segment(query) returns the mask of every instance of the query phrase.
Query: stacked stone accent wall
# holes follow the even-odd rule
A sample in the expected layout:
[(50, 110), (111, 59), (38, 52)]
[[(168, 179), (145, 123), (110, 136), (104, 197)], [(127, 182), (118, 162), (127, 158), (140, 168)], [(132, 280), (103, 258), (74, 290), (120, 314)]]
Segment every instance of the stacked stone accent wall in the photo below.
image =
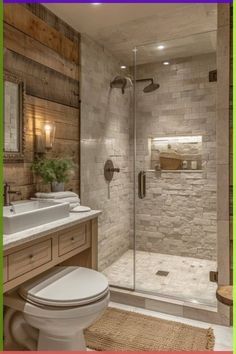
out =
[(204, 178), (203, 172), (181, 172), (162, 172), (161, 177), (150, 171), (147, 175), (147, 190), (146, 199), (137, 201), (136, 248), (140, 250), (175, 255), (207, 259), (215, 259), (216, 255), (216, 211), (215, 213), (216, 195), (215, 186), (210, 186), (206, 178)]

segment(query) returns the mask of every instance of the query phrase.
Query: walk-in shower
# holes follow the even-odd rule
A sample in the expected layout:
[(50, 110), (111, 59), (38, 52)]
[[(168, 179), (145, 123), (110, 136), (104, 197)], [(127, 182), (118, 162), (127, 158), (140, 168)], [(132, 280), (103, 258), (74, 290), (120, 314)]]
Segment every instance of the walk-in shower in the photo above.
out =
[[(209, 82), (209, 72), (216, 70), (216, 31), (171, 40), (152, 43), (138, 47), (133, 62), (126, 57), (126, 71), (120, 71), (120, 62), (101, 48), (95, 61), (93, 47), (90, 42), (83, 48), (86, 55), (82, 103), (83, 123), (81, 127), (81, 195), (82, 203), (102, 212), (99, 218), (98, 247), (98, 267), (108, 278), (113, 291), (136, 294), (143, 298), (161, 298), (168, 302), (187, 303), (187, 306), (210, 306), (215, 312), (217, 283), (212, 281), (217, 270), (217, 251), (216, 126), (216, 94), (217, 82)], [(104, 177), (104, 167), (107, 160), (111, 160), (118, 173), (114, 173), (112, 181)], [(158, 50), (160, 42), (165, 49)], [(86, 70), (91, 66), (95, 70)], [(97, 75), (93, 74), (99, 68)]]
[[(135, 53), (135, 70), (131, 69), (136, 75), (133, 80), (121, 77), (117, 78), (111, 83), (111, 87), (118, 87), (125, 90), (127, 84), (133, 84), (135, 94), (134, 99), (130, 104), (134, 107), (134, 118), (130, 115), (129, 126), (129, 138), (130, 148), (127, 152), (129, 164), (127, 170), (130, 176), (129, 198), (130, 202), (129, 229), (126, 235), (128, 239), (126, 251), (120, 252), (117, 247), (117, 256), (103, 270), (112, 286), (205, 305), (216, 306), (216, 283), (210, 280), (210, 275), (217, 271), (216, 256), (216, 134), (215, 128), (216, 116), (216, 82), (209, 82), (209, 72), (216, 69), (216, 33), (212, 32), (170, 41), (163, 44), (167, 49), (169, 66), (163, 63), (163, 50), (159, 58), (155, 44), (140, 46)], [(206, 43), (211, 43), (206, 49)], [(194, 47), (191, 43), (198, 43)], [(154, 78), (158, 77), (158, 84)]]

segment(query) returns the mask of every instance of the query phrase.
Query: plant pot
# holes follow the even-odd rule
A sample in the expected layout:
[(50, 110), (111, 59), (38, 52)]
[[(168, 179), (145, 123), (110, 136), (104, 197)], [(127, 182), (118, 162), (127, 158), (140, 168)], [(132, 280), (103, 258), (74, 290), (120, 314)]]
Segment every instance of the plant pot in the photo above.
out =
[(64, 191), (64, 184), (62, 181), (61, 183), (57, 182), (52, 182), (51, 185), (51, 191), (54, 192), (59, 192)]

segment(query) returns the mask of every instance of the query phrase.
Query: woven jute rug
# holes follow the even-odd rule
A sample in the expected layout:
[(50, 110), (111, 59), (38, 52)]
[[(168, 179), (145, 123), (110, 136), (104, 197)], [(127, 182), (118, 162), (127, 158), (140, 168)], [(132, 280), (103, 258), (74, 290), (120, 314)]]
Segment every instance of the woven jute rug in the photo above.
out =
[(85, 332), (86, 343), (89, 348), (99, 351), (207, 351), (214, 350), (214, 334), (212, 329), (204, 329), (176, 322), (156, 318), (132, 312), (112, 308), (108, 308), (100, 319), (94, 324), (88, 328)]

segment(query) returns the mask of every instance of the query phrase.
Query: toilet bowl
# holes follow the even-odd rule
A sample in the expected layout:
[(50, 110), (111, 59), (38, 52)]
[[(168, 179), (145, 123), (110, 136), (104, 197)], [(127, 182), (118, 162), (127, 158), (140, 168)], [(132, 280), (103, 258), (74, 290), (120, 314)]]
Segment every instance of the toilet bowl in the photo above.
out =
[(83, 330), (88, 327), (101, 316), (107, 307), (109, 302), (109, 288), (107, 278), (102, 274), (93, 270), (81, 267), (56, 267), (44, 275), (36, 278), (22, 285), (17, 291), (8, 294), (4, 296), (4, 303), (7, 307), (4, 319), (4, 324), (5, 350), (17, 348), (44, 351), (42, 350), (58, 351), (85, 351), (86, 347), (84, 339)]

